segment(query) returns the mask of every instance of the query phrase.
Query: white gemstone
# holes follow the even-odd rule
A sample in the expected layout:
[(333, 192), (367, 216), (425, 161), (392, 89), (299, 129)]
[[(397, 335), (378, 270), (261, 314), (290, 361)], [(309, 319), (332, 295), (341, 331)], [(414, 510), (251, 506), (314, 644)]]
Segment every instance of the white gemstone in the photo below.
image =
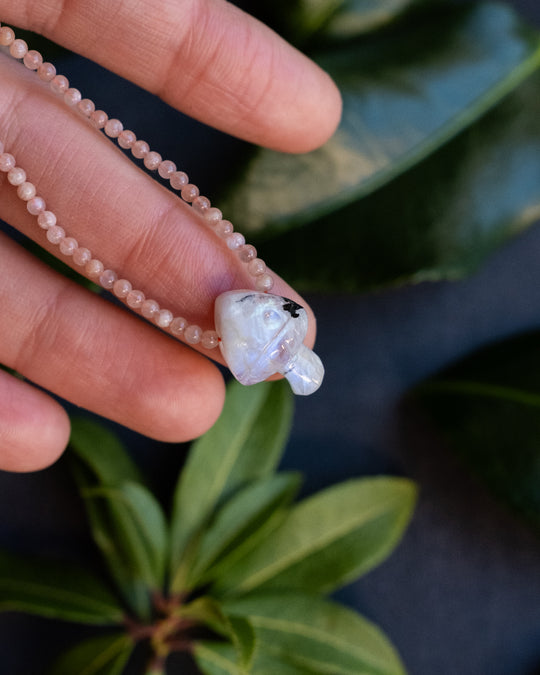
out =
[(217, 298), (215, 306), (215, 319), (216, 329), (221, 339), (220, 346), (223, 355), (232, 373), (242, 384), (249, 385), (263, 381), (275, 373), (282, 373), (288, 380), (295, 394), (306, 395), (318, 390), (324, 375), (324, 368), (318, 356), (303, 344), (308, 326), (307, 314), (304, 309), (294, 302), (279, 296), (245, 290), (225, 292)]

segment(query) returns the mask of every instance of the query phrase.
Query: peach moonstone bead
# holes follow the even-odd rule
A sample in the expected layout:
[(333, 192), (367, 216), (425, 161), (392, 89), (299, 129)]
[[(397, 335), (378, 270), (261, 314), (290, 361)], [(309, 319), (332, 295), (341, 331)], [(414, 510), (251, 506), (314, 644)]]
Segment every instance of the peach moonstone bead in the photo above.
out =
[(54, 65), (49, 62), (43, 62), (37, 69), (38, 76), (42, 81), (47, 82), (51, 82), (56, 74), (56, 69)]
[(182, 317), (175, 317), (171, 323), (169, 328), (171, 333), (177, 337), (181, 336), (188, 325), (188, 323), (186, 319)]
[(170, 184), (173, 189), (177, 190), (181, 189), (189, 183), (189, 179), (187, 174), (182, 171), (175, 171), (170, 177)]
[(113, 287), (113, 291), (116, 296), (120, 298), (126, 298), (132, 290), (132, 284), (128, 280), (124, 279), (119, 279), (115, 281)]
[(82, 247), (78, 247), (73, 253), (73, 259), (74, 263), (80, 266), (85, 266), (92, 258), (91, 252), (88, 248)]
[(144, 164), (146, 168), (152, 171), (158, 169), (158, 168), (162, 161), (162, 156), (158, 153), (154, 151), (150, 151), (145, 155), (144, 160)]
[(77, 105), (77, 108), (82, 115), (89, 118), (95, 110), (95, 105), (92, 100), (86, 98), (79, 101)]
[(162, 178), (167, 179), (177, 170), (176, 164), (170, 160), (165, 160), (160, 163), (158, 169), (158, 173)]
[(103, 271), (99, 277), (99, 281), (102, 287), (109, 290), (112, 290), (115, 283), (117, 279), (117, 274), (112, 270), (108, 269)]
[(24, 65), (30, 70), (36, 70), (40, 67), (43, 62), (42, 55), (38, 51), (34, 50), (30, 50), (25, 54), (23, 61)]
[(10, 53), (13, 58), (18, 59), (23, 59), (26, 54), (27, 54), (28, 50), (28, 45), (24, 40), (20, 39), (15, 39), (11, 44), (10, 49)]
[(92, 278), (99, 277), (104, 270), (104, 264), (99, 260), (93, 258), (87, 262), (85, 269), (88, 276)]
[(188, 325), (184, 330), (184, 338), (188, 344), (197, 344), (201, 341), (202, 335), (202, 329), (197, 325)]
[(124, 149), (130, 149), (136, 141), (136, 137), (135, 133), (129, 130), (123, 130), (118, 137), (117, 141), (120, 147)]
[(134, 157), (138, 159), (142, 159), (149, 153), (150, 149), (149, 145), (145, 141), (139, 140), (134, 142), (131, 148), (131, 151)]
[(158, 311), (154, 318), (155, 324), (161, 328), (168, 328), (172, 322), (173, 318), (173, 313), (166, 309), (161, 309), (163, 310)]
[(55, 75), (50, 82), (50, 86), (53, 92), (57, 94), (62, 95), (68, 90), (69, 86), (69, 81), (65, 76), (61, 75)]
[(160, 308), (158, 302), (152, 299), (147, 299), (142, 303), (141, 308), (141, 312), (144, 317), (148, 319), (153, 319), (155, 315), (159, 312)]
[(64, 100), (67, 105), (71, 107), (76, 107), (82, 99), (81, 93), (78, 89), (74, 88), (69, 88), (64, 94)]
[(32, 198), (36, 196), (36, 188), (33, 183), (26, 181), (19, 185), (17, 190), (17, 194), (20, 199), (24, 201), (28, 201), (32, 199)]
[(0, 156), (0, 171), (4, 172), (8, 172), (15, 168), (16, 164), (15, 158), (12, 154), (8, 153), (2, 153)]
[(78, 242), (72, 237), (65, 237), (60, 243), (59, 247), (62, 254), (68, 256), (72, 256), (78, 247)]
[(94, 110), (94, 112), (90, 114), (90, 119), (93, 125), (98, 129), (104, 128), (108, 120), (108, 114), (101, 110)]
[(0, 45), (5, 46), (9, 46), (14, 42), (15, 38), (15, 33), (10, 27), (6, 26), (2, 26), (0, 29)]
[(26, 172), (21, 167), (15, 167), (9, 171), (7, 176), (10, 184), (16, 186), (20, 185), (26, 181)]
[(127, 305), (133, 309), (140, 309), (145, 301), (145, 295), (142, 291), (138, 290), (131, 290), (126, 297), (126, 301)]
[(106, 135), (112, 138), (118, 138), (121, 133), (122, 133), (123, 129), (123, 125), (121, 121), (113, 118), (114, 119), (108, 119), (104, 126), (104, 131)]
[(50, 211), (44, 211), (38, 215), (38, 224), (42, 229), (47, 230), (55, 225), (56, 225), (57, 219), (54, 213)]
[(36, 216), (45, 211), (46, 207), (45, 201), (41, 196), (36, 196), (27, 201), (27, 209), (30, 214)]
[(63, 228), (56, 225), (49, 228), (46, 235), (49, 242), (56, 245), (60, 243), (65, 236), (65, 232)]

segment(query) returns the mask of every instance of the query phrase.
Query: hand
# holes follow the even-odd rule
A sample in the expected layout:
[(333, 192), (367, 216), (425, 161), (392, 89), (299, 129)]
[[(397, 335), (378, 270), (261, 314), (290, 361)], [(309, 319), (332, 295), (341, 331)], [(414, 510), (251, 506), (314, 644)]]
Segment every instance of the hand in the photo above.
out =
[[(174, 443), (198, 436), (213, 424), (223, 405), (224, 385), (218, 370), (205, 355), (176, 341), (148, 323), (88, 292), (38, 261), (3, 234), (0, 238), (0, 361), (40, 386), (41, 390), (0, 370), (0, 468), (7, 470), (35, 470), (53, 462), (67, 445), (70, 424), (65, 412), (44, 389), (149, 436)], [(323, 143), (333, 132), (340, 116), (340, 96), (329, 77), (265, 26), (223, 0), (189, 0), (112, 3), (106, 0), (38, 3), (31, 0), (0, 0), (0, 19), (8, 25), (32, 29), (158, 94), (166, 102), (206, 123), (250, 141), (284, 151), (305, 152)], [(178, 198), (126, 159), (110, 141), (70, 110), (32, 73), (6, 55), (0, 55), (0, 137), (68, 234), (162, 305), (204, 327), (213, 327), (213, 301), (223, 291), (251, 285), (242, 265)], [(57, 255), (58, 247), (50, 246), (3, 173), (0, 177), (0, 217)], [(278, 278), (274, 290), (295, 300), (299, 296)]]

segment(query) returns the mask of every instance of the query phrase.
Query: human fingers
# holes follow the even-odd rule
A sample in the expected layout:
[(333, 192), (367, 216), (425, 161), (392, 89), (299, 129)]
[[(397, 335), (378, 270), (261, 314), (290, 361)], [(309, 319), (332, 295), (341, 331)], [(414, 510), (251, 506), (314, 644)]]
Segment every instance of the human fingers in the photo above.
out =
[[(184, 441), (200, 435), (216, 420), (223, 402), (223, 381), (216, 368), (200, 354), (170, 340), (166, 336), (48, 268), (4, 235), (0, 239), (0, 303), (4, 320), (0, 324), (0, 361), (46, 389), (82, 407), (119, 422), (148, 436), (167, 441)], [(10, 436), (14, 435), (20, 423), (4, 418)], [(28, 419), (30, 436), (40, 421)], [(0, 454), (10, 453), (8, 447), (0, 446)], [(24, 415), (30, 403), (19, 414)], [(64, 448), (56, 446), (57, 454)]]
[(9, 471), (35, 471), (52, 464), (67, 445), (69, 434), (69, 420), (63, 408), (50, 397), (41, 391), (1, 370), (0, 371), (0, 470)]
[[(0, 56), (0, 77), (3, 85), (0, 100), (0, 132), (4, 127), (11, 147), (23, 165), (31, 167), (31, 179), (38, 184), (39, 192), (48, 200), (53, 195), (55, 210), (64, 223), (74, 222), (76, 229), (66, 226), (70, 234), (78, 238), (81, 245), (99, 253), (109, 267), (128, 277), (138, 288), (152, 286), (152, 293), (161, 306), (171, 305), (176, 310), (188, 310), (192, 321), (203, 326), (212, 325), (214, 300), (222, 291), (253, 286), (253, 280), (239, 260), (190, 207), (127, 160), (108, 139), (72, 110), (31, 72), (9, 58)], [(35, 219), (24, 211), (12, 191), (2, 205), (1, 216), (56, 255), (58, 251), (36, 227)], [(275, 291), (297, 301), (301, 300), (296, 292), (277, 278)], [(306, 343), (313, 344), (315, 319), (307, 307), (311, 321)], [(72, 258), (66, 257), (65, 261), (80, 272)]]
[(336, 86), (326, 73), (264, 25), (225, 0), (154, 0), (144, 3), (128, 0), (113, 5), (107, 0), (83, 1), (50, 0), (38, 3), (33, 0), (0, 0), (0, 13), (3, 21), (34, 30), (87, 57), (158, 95), (169, 104), (210, 125), (254, 143), (289, 152), (305, 152), (321, 145), (335, 130), (341, 114), (341, 99)]
[[(0, 74), (3, 84), (0, 117), (8, 143), (68, 232), (138, 286), (151, 291), (161, 304), (188, 315), (206, 327), (210, 323), (214, 298), (222, 291), (246, 286), (250, 282), (238, 261), (183, 203), (128, 162), (109, 141), (68, 110), (17, 63), (0, 59)], [(199, 434), (215, 419), (223, 398), (223, 384), (206, 360), (134, 319), (128, 320), (119, 309), (110, 307), (78, 288), (67, 291), (38, 275), (28, 260), (10, 255), (4, 266), (8, 279), (18, 279), (18, 287), (7, 290), (3, 305), (17, 297), (13, 311), (24, 312), (14, 323), (27, 329), (21, 336), (9, 331), (0, 340), (7, 351), (0, 359), (62, 396), (152, 436), (172, 441)], [(8, 185), (1, 186), (0, 215), (43, 244), (46, 239)], [(298, 298), (294, 293), (278, 280), (277, 291)], [(35, 326), (40, 327), (41, 340), (35, 338)], [(24, 279), (18, 273), (19, 268), (26, 270)], [(38, 125), (35, 119), (35, 110), (40, 112)], [(35, 289), (31, 280), (40, 278)], [(55, 302), (68, 296), (69, 302)]]

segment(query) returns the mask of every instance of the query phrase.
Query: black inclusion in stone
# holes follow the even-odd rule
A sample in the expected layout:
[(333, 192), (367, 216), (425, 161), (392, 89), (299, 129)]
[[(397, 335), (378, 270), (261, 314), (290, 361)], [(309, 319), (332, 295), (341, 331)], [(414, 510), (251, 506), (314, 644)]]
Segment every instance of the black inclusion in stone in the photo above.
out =
[(283, 310), (289, 312), (294, 319), (299, 317), (298, 311), (304, 308), (295, 302), (286, 298), (282, 299), (286, 302), (283, 306)]

